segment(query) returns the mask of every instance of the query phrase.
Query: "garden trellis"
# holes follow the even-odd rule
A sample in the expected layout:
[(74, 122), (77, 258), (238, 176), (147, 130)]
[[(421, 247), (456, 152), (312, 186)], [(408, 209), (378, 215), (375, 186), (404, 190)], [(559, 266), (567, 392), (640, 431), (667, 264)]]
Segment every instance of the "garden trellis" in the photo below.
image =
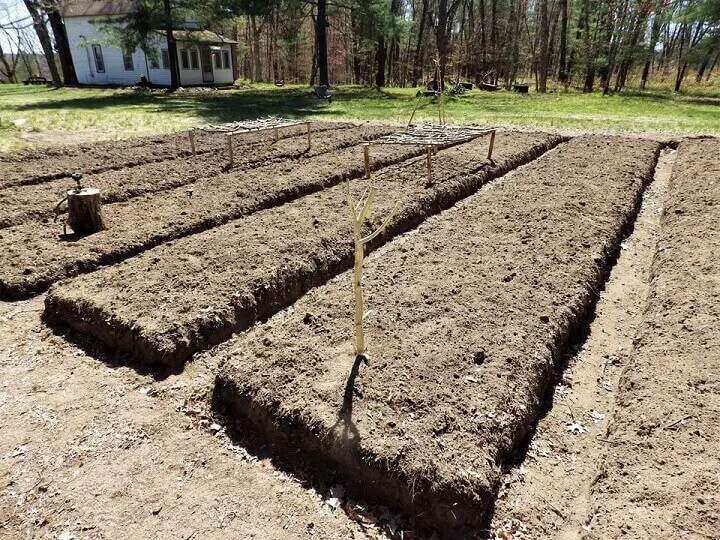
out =
[(235, 136), (254, 132), (273, 131), (273, 142), (279, 141), (279, 130), (285, 128), (303, 125), (307, 126), (307, 136), (308, 148), (311, 148), (312, 141), (311, 136), (311, 122), (304, 120), (291, 120), (280, 117), (267, 117), (252, 120), (240, 121), (194, 128), (188, 131), (188, 137), (192, 153), (196, 156), (196, 149), (195, 145), (197, 132), (201, 132), (213, 134), (224, 134), (227, 138), (227, 146), (229, 163), (231, 167), (234, 162), (234, 156), (232, 140)]
[(366, 178), (370, 178), (370, 160), (369, 151), (371, 145), (415, 145), (424, 147), (427, 153), (426, 166), (428, 182), (432, 181), (432, 170), (431, 157), (441, 147), (467, 142), (489, 133), (490, 137), (487, 159), (491, 161), (495, 141), (496, 127), (470, 126), (451, 126), (435, 124), (420, 124), (418, 125), (410, 125), (406, 131), (393, 133), (364, 144), (364, 154)]

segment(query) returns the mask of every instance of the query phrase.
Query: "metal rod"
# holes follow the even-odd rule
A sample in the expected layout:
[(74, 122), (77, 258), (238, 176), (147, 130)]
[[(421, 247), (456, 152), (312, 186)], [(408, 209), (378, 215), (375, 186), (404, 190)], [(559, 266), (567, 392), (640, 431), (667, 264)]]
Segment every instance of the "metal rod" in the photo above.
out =
[(364, 159), (365, 169), (365, 178), (368, 179), (371, 177), (369, 152), (370, 144), (371, 143), (364, 143), (363, 146)]
[(193, 129), (192, 129), (188, 131), (188, 136), (190, 144), (190, 146), (193, 156), (197, 155), (196, 154), (195, 139), (195, 134)]
[(233, 152), (232, 139), (232, 135), (228, 135), (227, 138), (227, 143), (228, 151), (229, 163), (231, 167), (234, 163)]
[(491, 134), (488, 153), (487, 159), (492, 161), (492, 154), (494, 146), (495, 139), (495, 135), (496, 133), (494, 129), (491, 133)]

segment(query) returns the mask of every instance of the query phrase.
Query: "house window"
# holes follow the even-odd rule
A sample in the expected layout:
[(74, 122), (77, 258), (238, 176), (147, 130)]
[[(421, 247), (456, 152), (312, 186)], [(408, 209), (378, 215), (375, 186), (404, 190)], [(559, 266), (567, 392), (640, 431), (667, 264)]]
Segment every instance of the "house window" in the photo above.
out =
[(154, 49), (154, 50), (151, 51), (152, 53), (149, 60), (150, 60), (150, 69), (159, 69), (159, 60), (158, 51)]
[(132, 52), (124, 51), (123, 52), (123, 59), (124, 67), (125, 71), (133, 71), (134, 69), (134, 65), (133, 61)]
[(189, 69), (189, 61), (188, 50), (184, 49), (180, 51), (180, 52), (181, 63), (182, 69), (186, 70)]
[(230, 63), (230, 53), (227, 51), (223, 51), (223, 65), (224, 69), (229, 69), (231, 68)]
[(96, 71), (99, 73), (105, 73), (105, 67), (102, 50), (100, 45), (92, 45), (93, 55), (94, 55)]
[(198, 51), (196, 50), (191, 50), (190, 53), (191, 65), (193, 70), (195, 70), (199, 69), (199, 60)]
[(166, 70), (169, 69), (170, 63), (169, 57), (169, 53), (168, 49), (161, 49), (161, 54), (162, 68)]
[(212, 56), (214, 56), (214, 60), (215, 68), (217, 69), (221, 69), (221, 58), (219, 53), (216, 53)]

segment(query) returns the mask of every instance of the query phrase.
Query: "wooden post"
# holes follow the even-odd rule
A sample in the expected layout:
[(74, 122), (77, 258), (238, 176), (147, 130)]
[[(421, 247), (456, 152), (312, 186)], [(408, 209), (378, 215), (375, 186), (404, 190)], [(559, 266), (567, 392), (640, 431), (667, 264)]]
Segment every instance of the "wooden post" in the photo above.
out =
[(496, 132), (494, 129), (491, 133), (491, 135), (488, 153), (487, 159), (492, 161), (492, 154), (494, 146)]
[(430, 183), (432, 182), (432, 176), (431, 159), (433, 147), (431, 146), (426, 146), (427, 155), (426, 160), (427, 182)]
[(100, 190), (95, 188), (83, 188), (81, 189), (74, 189), (67, 192), (68, 218), (68, 222), (75, 233), (82, 234), (86, 234), (101, 231), (106, 229), (102, 216), (101, 208), (102, 206)]
[(362, 226), (369, 213), (377, 191), (376, 187), (372, 187), (366, 197), (362, 196), (356, 205), (350, 191), (350, 185), (348, 181), (347, 188), (347, 199), (353, 223), (353, 235), (355, 251), (355, 260), (353, 278), (353, 286), (355, 302), (355, 314), (354, 318), (356, 343), (355, 348), (355, 355), (365, 355), (365, 361), (369, 358), (366, 352), (363, 324), (365, 316), (362, 289), (362, 269), (364, 258), (364, 246), (383, 232), (396, 213), (399, 206), (399, 202), (395, 204), (390, 214), (377, 229), (366, 237), (362, 237)]
[(364, 143), (363, 146), (364, 157), (365, 173), (365, 178), (369, 180), (371, 176), (369, 152), (370, 143)]
[(311, 141), (311, 123), (309, 122), (307, 122), (307, 133), (308, 149), (312, 148), (311, 147), (312, 142)]
[(190, 144), (191, 149), (193, 156), (196, 156), (195, 137), (194, 129), (192, 129), (188, 131), (188, 136)]
[(228, 134), (227, 139), (227, 143), (229, 162), (229, 163), (231, 167), (234, 163), (233, 153), (232, 140), (232, 136)]
[(276, 126), (273, 130), (273, 132), (274, 142), (278, 142), (279, 138), (279, 134), (278, 129)]

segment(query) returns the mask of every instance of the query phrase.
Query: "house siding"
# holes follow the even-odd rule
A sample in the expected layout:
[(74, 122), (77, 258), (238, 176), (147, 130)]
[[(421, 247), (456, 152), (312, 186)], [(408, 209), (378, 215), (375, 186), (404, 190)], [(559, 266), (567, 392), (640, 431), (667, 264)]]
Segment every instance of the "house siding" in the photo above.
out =
[[(149, 82), (155, 85), (170, 86), (170, 68), (164, 70), (160, 51), (168, 47), (166, 36), (158, 35), (155, 39), (159, 67), (155, 69), (150, 67), (151, 62), (139, 48), (132, 53), (133, 67), (132, 71), (126, 71), (122, 50), (102, 43), (108, 38), (93, 21), (98, 17), (68, 17), (65, 21), (72, 57), (79, 83), (95, 85), (134, 85), (139, 82), (141, 75), (145, 75)], [(231, 54), (231, 65), (229, 69), (215, 67), (214, 59), (212, 59), (213, 82), (203, 83), (202, 60), (198, 49), (200, 61), (197, 69), (179, 69), (180, 77), (180, 84), (186, 86), (208, 84), (230, 84), (234, 82), (232, 64), (233, 60)], [(100, 45), (105, 66), (105, 73), (97, 72), (92, 46), (93, 42)], [(182, 49), (197, 48), (195, 44), (179, 41), (175, 43), (179, 56)], [(227, 44), (221, 47), (223, 51), (231, 51), (231, 46)]]

